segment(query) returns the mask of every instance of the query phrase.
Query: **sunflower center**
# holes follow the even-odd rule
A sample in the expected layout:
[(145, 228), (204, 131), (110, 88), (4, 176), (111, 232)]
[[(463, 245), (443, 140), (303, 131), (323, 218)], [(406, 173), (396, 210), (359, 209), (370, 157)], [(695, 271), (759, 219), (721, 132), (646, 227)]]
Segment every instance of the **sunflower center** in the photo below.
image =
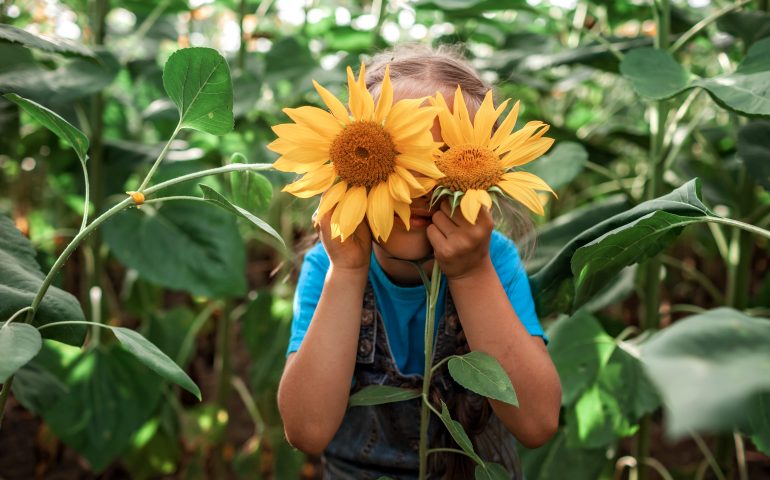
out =
[(331, 143), (330, 152), (330, 158), (340, 178), (353, 186), (364, 186), (369, 188), (387, 180), (389, 176), (395, 169), (397, 152), (393, 140), (380, 124), (369, 121), (356, 121), (347, 126)]
[(485, 190), (497, 184), (502, 174), (499, 157), (487, 148), (476, 145), (465, 144), (454, 146), (442, 154), (436, 162), (437, 167), (447, 176), (438, 180), (439, 184), (456, 191), (466, 191), (470, 189)]

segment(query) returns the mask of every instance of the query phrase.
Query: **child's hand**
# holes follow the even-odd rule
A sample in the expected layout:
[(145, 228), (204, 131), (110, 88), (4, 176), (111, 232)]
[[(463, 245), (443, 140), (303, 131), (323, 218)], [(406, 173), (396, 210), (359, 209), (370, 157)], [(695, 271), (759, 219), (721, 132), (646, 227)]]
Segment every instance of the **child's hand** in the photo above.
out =
[(318, 223), (316, 228), (332, 265), (335, 269), (361, 273), (365, 275), (368, 271), (370, 261), (372, 238), (368, 224), (365, 220), (358, 226), (353, 235), (347, 238), (342, 242), (339, 237), (332, 239), (330, 223), (333, 210), (323, 216)]
[(435, 258), (441, 269), (448, 279), (454, 279), (464, 277), (473, 273), (475, 269), (483, 268), (489, 259), (489, 245), (494, 223), (490, 213), (485, 207), (480, 210), (475, 225), (468, 222), (458, 209), (453, 216), (448, 201), (444, 200), (441, 204), (440, 209), (432, 215), (432, 225), (428, 226), (427, 232), (428, 238), (433, 247)]

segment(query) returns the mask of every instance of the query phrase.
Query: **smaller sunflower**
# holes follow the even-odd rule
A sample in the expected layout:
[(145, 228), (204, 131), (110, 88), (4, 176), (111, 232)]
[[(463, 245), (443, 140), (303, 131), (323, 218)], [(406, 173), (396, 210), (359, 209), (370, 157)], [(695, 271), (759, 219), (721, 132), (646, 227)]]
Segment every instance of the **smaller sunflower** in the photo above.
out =
[(395, 216), (400, 217), (405, 226), (409, 228), (411, 199), (426, 194), (435, 186), (436, 179), (442, 176), (433, 161), (435, 147), (430, 130), (438, 109), (431, 106), (423, 107), (424, 98), (393, 101), (394, 94), (387, 66), (385, 72), (380, 97), (376, 102), (364, 84), (365, 68), (363, 63), (357, 80), (347, 67), (349, 101), (348, 108), (325, 88), (314, 82), (314, 86), (329, 110), (309, 106), (282, 109), (295, 122), (272, 127), (278, 138), (267, 147), (282, 156), (272, 164), (278, 170), (304, 174), (300, 179), (284, 187), (285, 191), (302, 198), (323, 194), (318, 209), (317, 220), (332, 210), (331, 229), (333, 238), (340, 237), (342, 241), (351, 236), (363, 219), (367, 218), (374, 239), (387, 240), (392, 230)]
[(486, 95), (472, 122), (471, 120), (459, 85), (455, 93), (452, 111), (439, 91), (430, 101), (440, 109), (438, 114), (445, 150), (436, 155), (436, 165), (446, 177), (438, 179), (438, 185), (433, 193), (432, 202), (437, 202), (442, 196), (450, 196), (453, 210), (458, 202), (463, 216), (474, 225), (481, 206), (489, 208), (499, 195), (516, 200), (534, 212), (543, 215), (544, 211), (536, 191), (554, 192), (541, 178), (529, 172), (517, 171), (516, 168), (530, 162), (544, 154), (555, 141), (551, 138), (542, 136), (549, 130), (549, 125), (539, 121), (531, 121), (518, 131), (513, 132), (518, 116), (520, 104), (516, 103), (498, 128), (493, 132), (493, 126), (511, 100), (506, 100), (495, 109), (493, 103), (491, 89)]

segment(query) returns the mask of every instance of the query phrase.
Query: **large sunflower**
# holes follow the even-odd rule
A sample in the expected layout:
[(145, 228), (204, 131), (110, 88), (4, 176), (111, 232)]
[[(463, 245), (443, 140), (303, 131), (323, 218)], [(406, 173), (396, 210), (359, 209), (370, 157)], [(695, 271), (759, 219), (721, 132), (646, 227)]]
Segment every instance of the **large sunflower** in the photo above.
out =
[(509, 103), (507, 99), (495, 109), (492, 98), (492, 91), (488, 92), (472, 122), (459, 85), (454, 96), (453, 110), (449, 109), (440, 91), (430, 101), (440, 108), (438, 115), (443, 139), (446, 145), (445, 150), (436, 154), (436, 165), (446, 176), (438, 180), (438, 185), (433, 195), (433, 202), (446, 195), (452, 199), (453, 209), (458, 200), (463, 216), (470, 222), (475, 224), (481, 206), (491, 207), (494, 195), (503, 195), (518, 201), (534, 212), (541, 215), (545, 212), (535, 190), (554, 192), (541, 178), (533, 174), (515, 169), (539, 157), (549, 149), (554, 140), (543, 136), (549, 128), (547, 124), (537, 121), (528, 122), (523, 128), (513, 133), (519, 110), (519, 101), (515, 104), (505, 119), (493, 133), (493, 125)]
[(330, 111), (309, 106), (283, 110), (295, 123), (277, 125), (272, 128), (279, 137), (267, 147), (282, 156), (272, 164), (278, 170), (305, 174), (300, 179), (282, 189), (304, 199), (323, 193), (317, 214), (318, 219), (334, 208), (331, 219), (332, 236), (344, 240), (351, 235), (366, 215), (374, 238), (388, 241), (396, 213), (409, 229), (411, 199), (425, 194), (435, 186), (435, 179), (443, 176), (432, 160), (435, 147), (430, 130), (438, 109), (434, 107), (420, 107), (425, 99), (404, 99), (393, 104), (393, 91), (387, 66), (382, 84), (381, 93), (376, 105), (364, 82), (365, 68), (363, 64), (357, 80), (348, 66), (349, 111), (334, 95), (314, 81), (314, 86)]

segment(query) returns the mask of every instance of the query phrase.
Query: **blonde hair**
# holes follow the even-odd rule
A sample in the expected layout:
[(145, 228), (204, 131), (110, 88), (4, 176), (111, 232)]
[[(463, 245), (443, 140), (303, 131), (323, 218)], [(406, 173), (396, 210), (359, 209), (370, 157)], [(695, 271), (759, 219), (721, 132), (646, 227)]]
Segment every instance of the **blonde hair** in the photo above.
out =
[[(379, 97), (386, 65), (389, 65), (389, 71), (394, 90), (411, 98), (434, 95), (438, 91), (445, 95), (453, 95), (458, 84), (462, 90), (464, 98), (470, 111), (475, 112), (480, 106), (484, 97), (493, 87), (484, 81), (464, 56), (464, 48), (460, 45), (441, 45), (435, 48), (422, 44), (401, 44), (373, 56), (366, 69), (365, 80), (366, 86), (375, 98)], [(509, 235), (516, 241), (522, 259), (525, 263), (534, 252), (536, 238), (534, 224), (529, 215), (523, 212), (519, 205), (512, 205), (508, 202), (501, 202), (501, 220), (510, 231)]]

